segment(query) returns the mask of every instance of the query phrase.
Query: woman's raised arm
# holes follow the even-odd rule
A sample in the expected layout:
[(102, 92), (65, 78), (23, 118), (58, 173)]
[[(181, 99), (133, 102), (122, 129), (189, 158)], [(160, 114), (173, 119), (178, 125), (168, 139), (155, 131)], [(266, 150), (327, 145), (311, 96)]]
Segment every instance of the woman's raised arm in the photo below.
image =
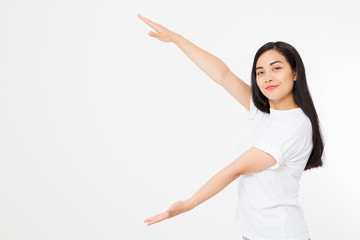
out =
[(185, 54), (187, 56), (202, 70), (213, 80), (218, 83), (220, 82), (228, 70), (228, 67), (221, 60), (202, 49), (198, 47), (194, 44), (179, 34), (171, 31), (163, 26), (152, 21), (138, 14), (139, 18), (156, 31), (156, 33), (151, 31), (150, 30), (149, 35), (158, 39), (165, 42), (172, 42), (176, 44)]
[(214, 81), (219, 84), (223, 87), (238, 101), (246, 108), (249, 109), (250, 101), (250, 86), (240, 79), (233, 74), (224, 62), (215, 56), (200, 48), (182, 36), (168, 29), (163, 26), (152, 21), (138, 14), (138, 17), (153, 29), (157, 32), (150, 31), (149, 35), (158, 39), (164, 42), (172, 42), (176, 44), (192, 61)]

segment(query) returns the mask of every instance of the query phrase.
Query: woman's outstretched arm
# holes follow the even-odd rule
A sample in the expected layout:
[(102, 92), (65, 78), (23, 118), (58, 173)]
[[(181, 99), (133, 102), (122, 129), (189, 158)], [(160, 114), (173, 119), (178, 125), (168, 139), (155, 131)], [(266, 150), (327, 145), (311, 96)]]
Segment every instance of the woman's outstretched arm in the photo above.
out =
[(221, 82), (225, 75), (229, 69), (225, 63), (221, 60), (215, 56), (202, 49), (191, 42), (179, 34), (169, 30), (163, 26), (152, 21), (138, 14), (138, 17), (148, 25), (156, 31), (156, 33), (151, 31), (150, 30), (149, 35), (158, 39), (165, 42), (172, 42), (176, 44), (192, 61), (213, 80), (217, 83)]
[(241, 175), (249, 174), (249, 173), (261, 171), (270, 167), (276, 164), (276, 160), (269, 154), (257, 148), (253, 147), (247, 151), (240, 155), (237, 159), (232, 162), (227, 166), (221, 170), (203, 185), (192, 197), (185, 201), (178, 201), (173, 204), (168, 210), (155, 216), (151, 218), (145, 219), (145, 224), (147, 221), (148, 226), (155, 223), (159, 222), (190, 210), (212, 197), (221, 191), (227, 186)]
[(234, 74), (227, 66), (224, 62), (215, 56), (202, 49), (191, 42), (179, 34), (172, 31), (159, 24), (156, 23), (138, 14), (139, 18), (157, 32), (150, 31), (149, 34), (150, 36), (158, 39), (164, 42), (172, 42), (176, 44), (191, 60), (193, 62), (214, 81), (220, 85), (236, 99), (242, 105), (249, 110), (250, 108), (250, 98), (251, 90), (250, 86)]

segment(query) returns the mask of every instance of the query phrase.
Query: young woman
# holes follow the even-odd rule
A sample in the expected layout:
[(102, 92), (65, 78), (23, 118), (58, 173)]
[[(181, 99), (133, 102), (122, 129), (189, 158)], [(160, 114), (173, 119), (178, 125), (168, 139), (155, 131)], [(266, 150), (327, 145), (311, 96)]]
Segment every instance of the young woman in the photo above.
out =
[(229, 69), (221, 60), (198, 47), (180, 35), (138, 14), (139, 18), (156, 31), (148, 34), (164, 42), (173, 42), (202, 70), (212, 79), (224, 88), (249, 111), (248, 117), (254, 120), (253, 128), (246, 146), (247, 150), (231, 163), (216, 174), (190, 198), (185, 201), (178, 201), (171, 205), (169, 209), (144, 221), (148, 226), (188, 211), (217, 194), (233, 181), (238, 178), (238, 204), (236, 219), (243, 234), (243, 239), (258, 240), (306, 240), (310, 239), (302, 208), (298, 202), (299, 182), (303, 171), (322, 166), (323, 142), (317, 115), (307, 84), (304, 65), (300, 56), (294, 47), (284, 42), (270, 42), (262, 46), (256, 53), (253, 64), (251, 78), (251, 87), (232, 73)]

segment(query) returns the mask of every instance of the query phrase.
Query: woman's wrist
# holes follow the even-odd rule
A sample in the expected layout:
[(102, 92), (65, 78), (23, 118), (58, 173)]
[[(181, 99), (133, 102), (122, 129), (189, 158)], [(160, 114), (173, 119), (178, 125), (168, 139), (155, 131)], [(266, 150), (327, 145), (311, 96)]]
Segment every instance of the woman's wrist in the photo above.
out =
[(187, 199), (185, 202), (184, 200), (184, 205), (186, 209), (186, 211), (187, 211), (191, 210), (197, 206), (197, 205), (194, 199), (192, 198)]
[(174, 33), (172, 37), (172, 42), (176, 44), (177, 45), (178, 45), (182, 38), (182, 36), (180, 34)]

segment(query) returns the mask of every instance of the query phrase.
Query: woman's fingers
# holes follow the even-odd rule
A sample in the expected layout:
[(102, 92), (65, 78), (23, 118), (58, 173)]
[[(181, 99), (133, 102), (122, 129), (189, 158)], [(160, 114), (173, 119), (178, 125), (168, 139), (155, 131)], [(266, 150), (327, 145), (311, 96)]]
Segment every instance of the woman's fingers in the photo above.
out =
[(161, 28), (158, 26), (160, 25), (152, 21), (151, 20), (144, 17), (139, 14), (138, 13), (138, 17), (148, 25), (152, 28), (158, 32), (160, 32)]
[(153, 37), (157, 37), (157, 34), (154, 32), (150, 31), (149, 34), (149, 35)]
[(174, 41), (174, 40), (177, 35), (177, 34), (168, 29), (163, 26), (152, 21), (138, 14), (138, 17), (148, 25), (156, 31), (157, 32), (151, 32), (153, 31), (148, 32), (148, 36), (149, 35), (152, 37), (154, 37), (164, 42), (170, 42)]
[(147, 226), (151, 225), (158, 222), (162, 221), (167, 218), (168, 218), (169, 214), (166, 212), (162, 212), (164, 213), (161, 213), (151, 218), (145, 219), (144, 223), (145, 221), (145, 223), (148, 222)]

